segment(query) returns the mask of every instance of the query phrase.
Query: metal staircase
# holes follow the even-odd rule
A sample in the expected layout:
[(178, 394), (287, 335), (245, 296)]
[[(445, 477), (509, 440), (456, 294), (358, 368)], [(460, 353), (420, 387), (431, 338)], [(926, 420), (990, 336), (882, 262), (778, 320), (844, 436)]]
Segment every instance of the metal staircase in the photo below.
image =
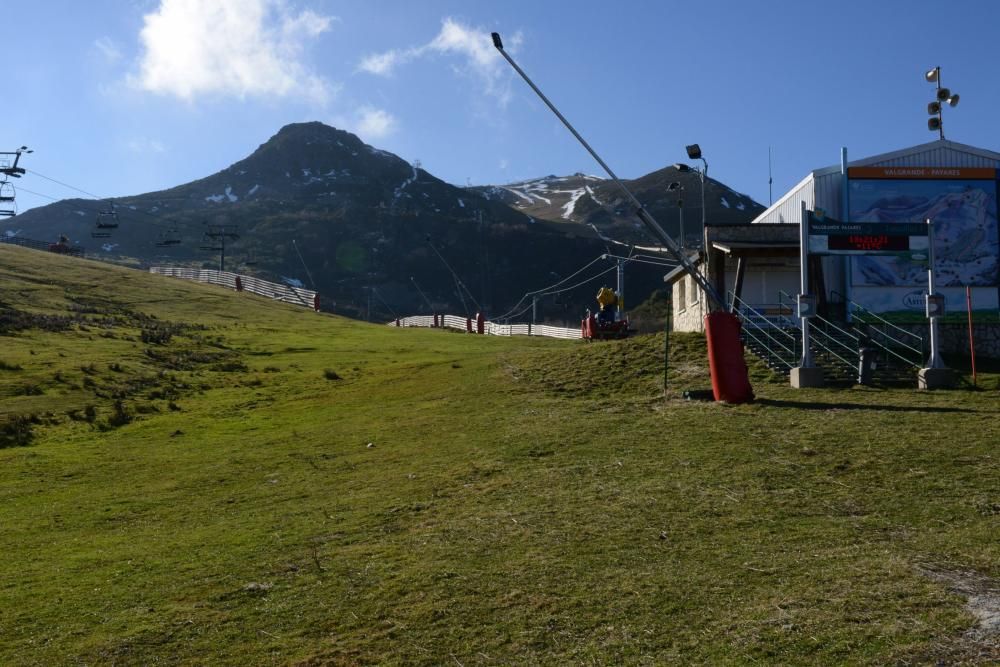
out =
[[(916, 382), (915, 374), (924, 356), (925, 343), (922, 337), (902, 329), (856, 303), (849, 302), (854, 322), (835, 321), (819, 316), (811, 318), (810, 348), (815, 364), (822, 369), (828, 380), (837, 383), (853, 383), (857, 381), (861, 350), (867, 347), (869, 358), (874, 357), (876, 366), (871, 381), (876, 384), (911, 384)], [(787, 376), (800, 362), (802, 354), (802, 334), (800, 321), (795, 315), (795, 297), (780, 291), (778, 302), (773, 304), (748, 304), (730, 292), (726, 297), (731, 309), (742, 320), (744, 345), (757, 356), (773, 371)]]

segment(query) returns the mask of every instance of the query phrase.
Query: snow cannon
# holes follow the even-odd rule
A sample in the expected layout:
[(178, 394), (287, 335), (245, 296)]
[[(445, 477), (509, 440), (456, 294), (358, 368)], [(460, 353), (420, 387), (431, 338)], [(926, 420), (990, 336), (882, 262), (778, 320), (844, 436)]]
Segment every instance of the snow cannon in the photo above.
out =
[(586, 317), (581, 323), (582, 337), (591, 340), (595, 339), (602, 340), (626, 338), (629, 334), (629, 324), (627, 318), (618, 306), (620, 301), (619, 295), (612, 289), (606, 286), (600, 288), (596, 298), (599, 308), (595, 316), (588, 311)]

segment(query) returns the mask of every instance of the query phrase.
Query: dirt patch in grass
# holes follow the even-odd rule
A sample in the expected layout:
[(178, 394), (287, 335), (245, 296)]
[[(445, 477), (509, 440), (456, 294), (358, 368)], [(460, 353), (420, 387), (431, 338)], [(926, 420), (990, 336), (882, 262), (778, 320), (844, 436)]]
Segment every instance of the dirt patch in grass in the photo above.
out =
[(1000, 661), (1000, 582), (972, 571), (919, 568), (921, 574), (947, 587), (949, 592), (962, 596), (966, 601), (966, 610), (976, 619), (976, 624), (965, 632), (960, 639), (951, 641), (940, 647), (940, 651), (948, 656), (932, 656), (940, 660), (952, 664), (966, 663), (973, 664)]

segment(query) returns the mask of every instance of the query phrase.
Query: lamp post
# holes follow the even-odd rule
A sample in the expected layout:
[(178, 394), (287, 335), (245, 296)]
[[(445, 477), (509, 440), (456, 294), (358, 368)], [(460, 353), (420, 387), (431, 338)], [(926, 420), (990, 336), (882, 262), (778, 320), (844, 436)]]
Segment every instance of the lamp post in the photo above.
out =
[[(683, 250), (685, 246), (683, 208), (683, 197), (684, 187), (678, 182), (673, 182), (668, 185), (668, 191), (677, 192), (677, 203), (679, 215), (679, 245), (681, 250)], [(688, 165), (682, 165), (686, 167)]]
[(703, 156), (699, 144), (686, 145), (686, 151), (689, 159), (696, 160), (701, 160), (703, 164), (703, 168), (693, 168), (686, 164), (682, 163), (676, 163), (672, 166), (682, 173), (689, 173), (694, 170), (699, 176), (701, 191), (701, 225), (703, 234), (707, 222), (705, 200), (705, 181), (707, 174), (708, 166), (707, 161)]
[(927, 111), (930, 116), (927, 123), (929, 131), (938, 131), (940, 139), (944, 140), (943, 126), (942, 105), (945, 103), (952, 107), (957, 106), (960, 96), (956, 93), (954, 94), (947, 88), (942, 87), (941, 80), (940, 65), (934, 68), (925, 72), (925, 81), (936, 84), (936, 99), (927, 105)]

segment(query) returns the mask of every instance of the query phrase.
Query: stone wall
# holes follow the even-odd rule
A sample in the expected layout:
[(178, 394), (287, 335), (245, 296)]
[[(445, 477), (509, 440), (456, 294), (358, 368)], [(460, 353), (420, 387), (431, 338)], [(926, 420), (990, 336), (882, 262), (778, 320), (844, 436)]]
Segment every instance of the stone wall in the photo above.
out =
[[(995, 323), (973, 324), (974, 343), (977, 357), (984, 358), (1000, 359), (1000, 324)], [(963, 323), (939, 323), (939, 331), (941, 335), (941, 354), (952, 354), (969, 355), (969, 334), (968, 325)], [(929, 346), (929, 324), (911, 325), (901, 325), (902, 328), (925, 338)]]

